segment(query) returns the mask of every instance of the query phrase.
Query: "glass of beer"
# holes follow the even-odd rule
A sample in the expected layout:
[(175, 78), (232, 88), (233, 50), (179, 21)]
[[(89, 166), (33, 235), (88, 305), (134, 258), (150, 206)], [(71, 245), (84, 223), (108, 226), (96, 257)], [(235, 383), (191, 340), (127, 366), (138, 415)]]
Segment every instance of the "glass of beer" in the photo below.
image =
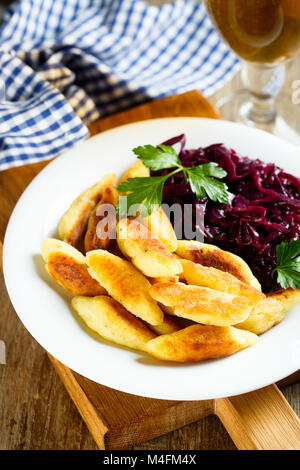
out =
[(224, 119), (242, 122), (274, 133), (289, 140), (299, 144), (300, 140), (300, 113), (299, 108), (292, 98), (293, 94), (289, 96), (279, 93), (285, 81), (285, 62), (300, 52), (300, 0), (205, 0), (207, 10), (217, 29), (233, 51), (244, 61), (242, 73), (242, 78), (245, 88), (234, 94), (221, 100), (217, 105)]

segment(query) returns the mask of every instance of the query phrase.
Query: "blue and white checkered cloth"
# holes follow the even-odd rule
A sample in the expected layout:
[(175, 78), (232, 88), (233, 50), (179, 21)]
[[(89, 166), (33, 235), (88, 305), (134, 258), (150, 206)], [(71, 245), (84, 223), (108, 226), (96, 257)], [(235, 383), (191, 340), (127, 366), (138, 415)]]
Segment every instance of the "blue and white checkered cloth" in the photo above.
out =
[(12, 4), (5, 13), (0, 30), (0, 170), (53, 157), (88, 135), (86, 125), (101, 117), (149, 100), (198, 88), (208, 97), (237, 71), (238, 61), (214, 31), (203, 5), (189, 0), (179, 0), (159, 7), (150, 5), (140, 0), (21, 0)]

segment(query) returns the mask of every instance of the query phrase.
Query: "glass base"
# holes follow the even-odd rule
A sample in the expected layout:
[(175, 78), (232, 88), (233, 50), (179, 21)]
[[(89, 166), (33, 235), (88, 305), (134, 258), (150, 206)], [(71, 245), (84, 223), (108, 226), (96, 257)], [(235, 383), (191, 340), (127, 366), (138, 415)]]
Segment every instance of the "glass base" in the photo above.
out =
[(253, 110), (252, 97), (250, 93), (246, 90), (239, 91), (217, 101), (217, 107), (222, 117), (227, 120), (241, 123), (269, 132), (294, 144), (300, 145), (300, 105), (294, 104), (292, 102), (291, 96), (283, 94), (279, 95), (276, 100), (276, 112), (270, 113), (268, 123), (263, 119), (261, 123), (258, 115), (254, 122), (251, 115)]

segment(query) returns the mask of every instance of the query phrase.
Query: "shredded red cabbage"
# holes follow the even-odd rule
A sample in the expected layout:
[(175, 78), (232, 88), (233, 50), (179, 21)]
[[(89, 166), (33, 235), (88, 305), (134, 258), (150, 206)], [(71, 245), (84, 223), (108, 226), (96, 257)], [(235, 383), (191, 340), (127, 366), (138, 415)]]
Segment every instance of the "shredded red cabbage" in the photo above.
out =
[[(233, 150), (227, 148), (221, 144), (216, 144), (203, 148), (189, 150), (185, 148), (185, 135), (182, 134), (163, 143), (169, 145), (180, 144), (180, 159), (183, 165), (189, 167), (209, 162), (215, 162), (227, 172), (227, 176), (223, 180), (228, 186), (228, 190), (233, 196), (229, 204), (224, 204), (212, 201), (207, 198), (199, 200), (191, 190), (189, 184), (184, 180), (182, 172), (172, 176), (165, 184), (163, 194), (163, 202), (171, 205), (175, 203), (184, 204), (193, 204), (193, 221), (197, 210), (205, 210), (204, 223), (204, 239), (205, 243), (211, 243), (240, 256), (246, 261), (261, 284), (264, 292), (269, 292), (278, 288), (276, 281), (272, 280), (271, 273), (276, 264), (276, 245), (283, 241), (289, 241), (300, 238), (300, 179), (287, 173), (273, 164), (240, 156)], [(152, 174), (166, 174), (172, 170), (163, 170)], [(194, 223), (193, 230), (201, 230)], [(183, 220), (176, 222), (183, 224)]]

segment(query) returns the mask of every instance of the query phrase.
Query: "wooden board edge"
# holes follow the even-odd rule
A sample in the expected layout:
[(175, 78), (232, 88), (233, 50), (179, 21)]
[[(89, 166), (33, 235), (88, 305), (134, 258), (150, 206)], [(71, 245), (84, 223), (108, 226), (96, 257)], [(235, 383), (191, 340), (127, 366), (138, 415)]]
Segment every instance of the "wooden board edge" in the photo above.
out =
[(298, 371), (287, 377), (277, 382), (276, 385), (280, 388), (286, 387), (286, 386), (294, 384), (300, 382), (300, 370), (298, 370)]
[(276, 385), (273, 385), (245, 394), (233, 397), (215, 400), (215, 412), (222, 422), (238, 449), (243, 450), (300, 450), (300, 420), (283, 395)]
[[(89, 127), (90, 136), (93, 136), (103, 131), (112, 129), (119, 126), (135, 122), (139, 122), (144, 120), (171, 117), (204, 117), (214, 119), (221, 119), (221, 116), (213, 104), (208, 101), (199, 90), (192, 90), (179, 95), (173, 95), (139, 104), (134, 107), (103, 118), (91, 124)], [(188, 106), (195, 104), (199, 109), (198, 116), (194, 113), (186, 111), (185, 106), (185, 101), (187, 101)], [(164, 115), (160, 112), (160, 108), (164, 108), (167, 110)]]
[(169, 402), (165, 409), (154, 415), (148, 416), (146, 420), (140, 419), (134, 422), (128, 423), (128, 425), (121, 428), (115, 428), (109, 429), (106, 435), (106, 443), (108, 449), (125, 449), (134, 444), (138, 444), (147, 441), (165, 434), (197, 421), (205, 417), (214, 413), (214, 400), (176, 402), (170, 406)]
[(79, 385), (74, 376), (71, 369), (64, 365), (48, 353), (47, 354), (70, 396), (92, 435), (100, 450), (105, 450), (105, 436), (108, 430), (108, 427), (98, 410), (95, 409), (84, 392)]

